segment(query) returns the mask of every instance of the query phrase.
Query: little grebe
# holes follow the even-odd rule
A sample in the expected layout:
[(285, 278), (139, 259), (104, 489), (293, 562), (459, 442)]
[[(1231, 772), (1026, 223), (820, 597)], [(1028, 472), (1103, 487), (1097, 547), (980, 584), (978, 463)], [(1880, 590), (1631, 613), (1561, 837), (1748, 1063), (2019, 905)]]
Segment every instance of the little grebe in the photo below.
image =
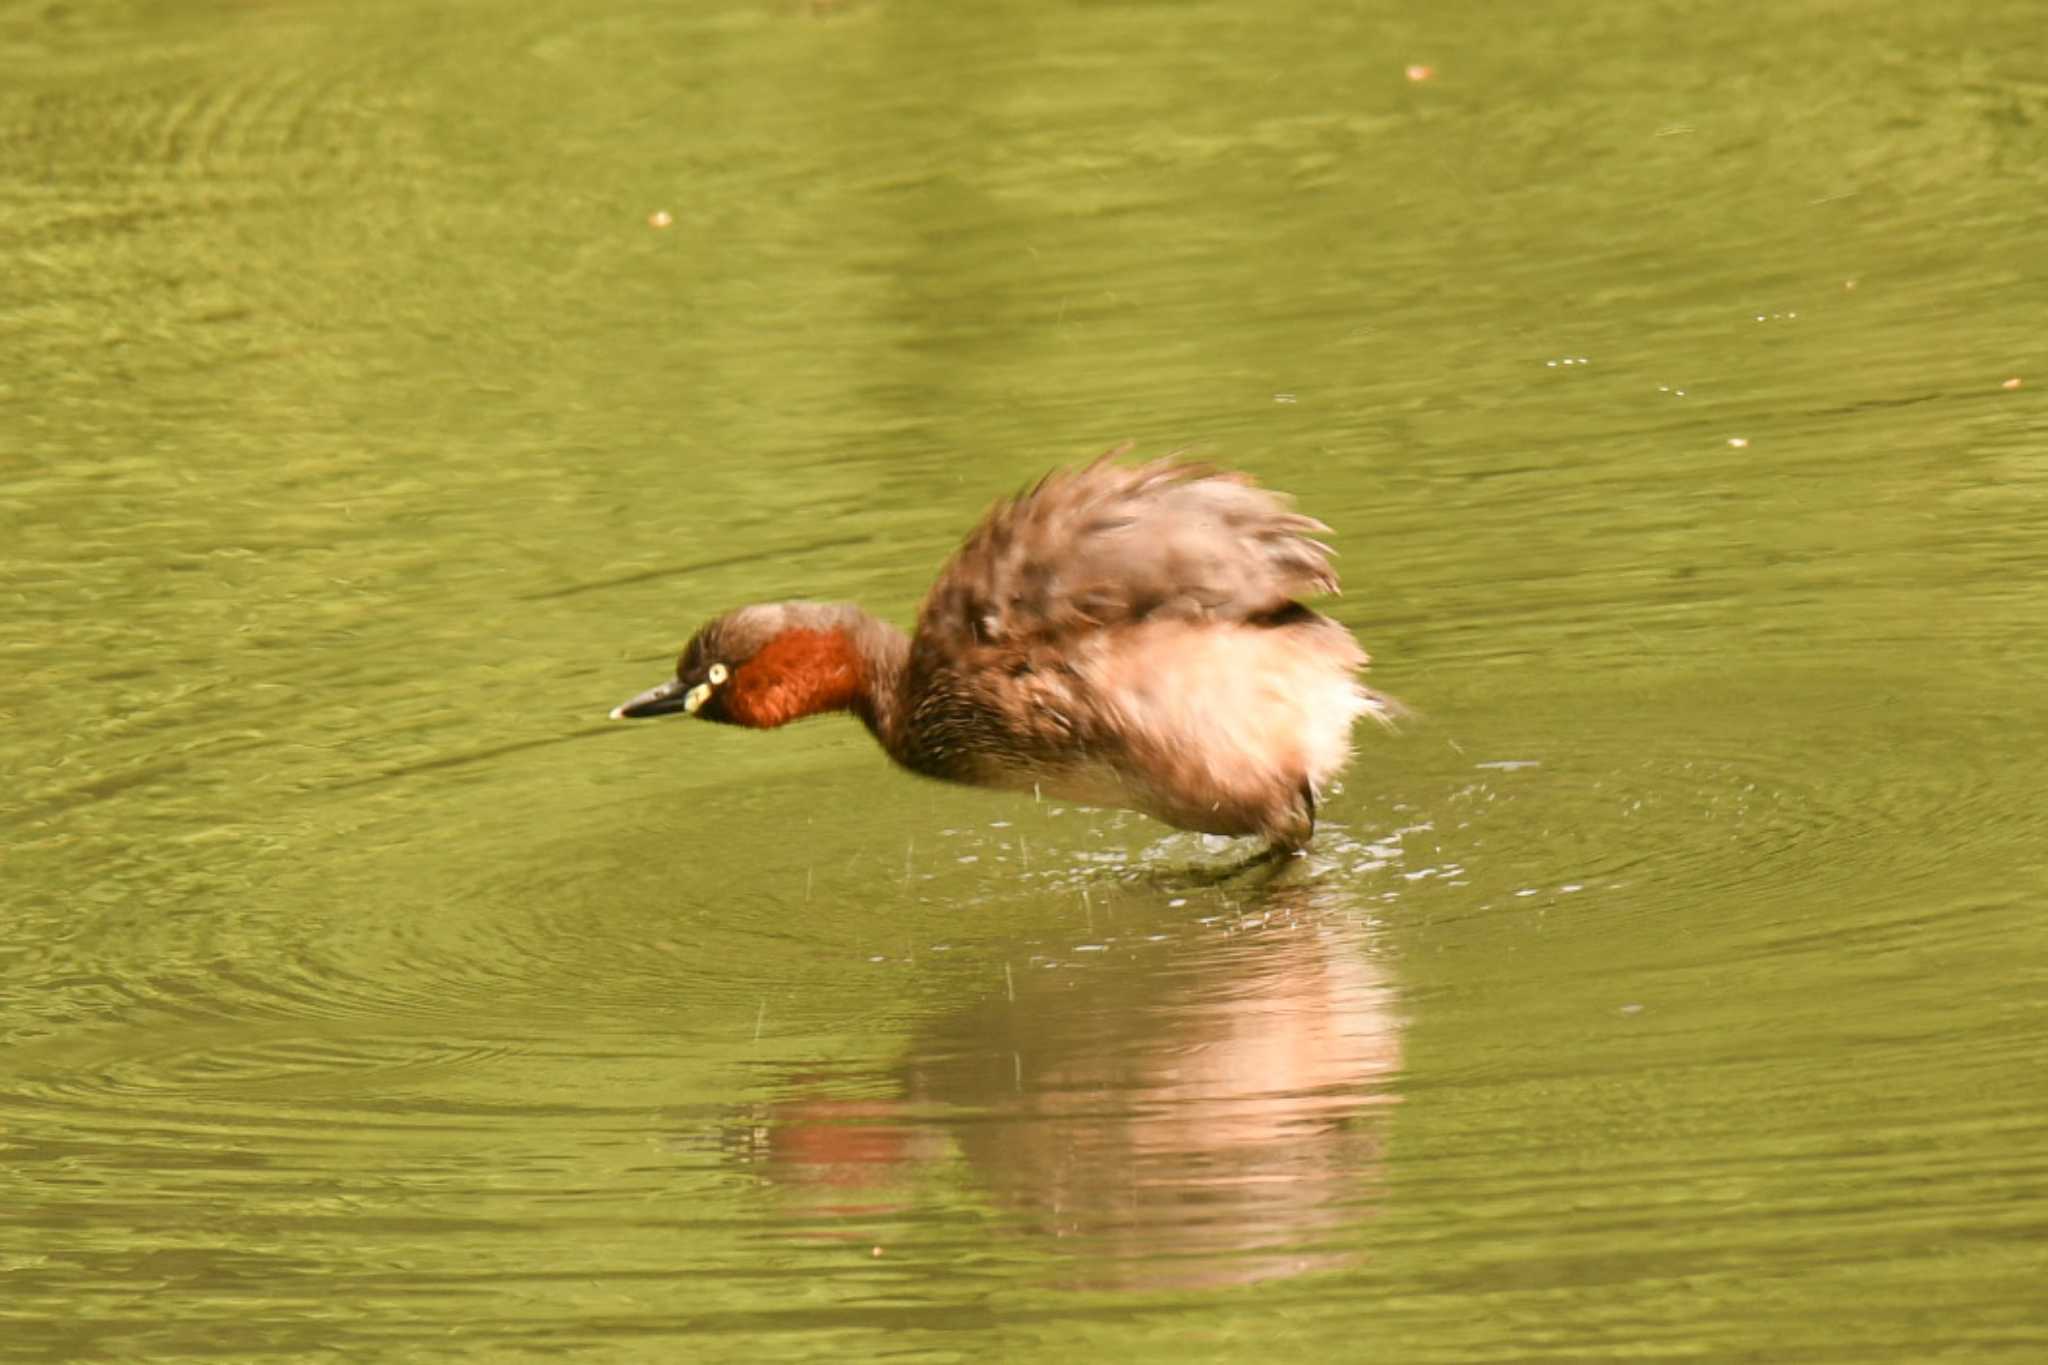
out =
[(1346, 628), (1293, 599), (1338, 588), (1327, 547), (1311, 537), (1329, 529), (1244, 475), (1166, 459), (1127, 467), (1105, 457), (1083, 468), (1052, 473), (1025, 494), (994, 506), (938, 576), (910, 636), (853, 605), (787, 602), (746, 606), (708, 622), (681, 653), (675, 677), (615, 708), (613, 719), (682, 714), (761, 729), (831, 710), (854, 712), (896, 762), (920, 774), (972, 785), (1042, 792), (1085, 804), (1135, 809), (1180, 828), (1224, 835), (1259, 835), (1277, 850), (1300, 849), (1312, 836), (1317, 797), (1350, 757), (1352, 724), (1364, 713), (1390, 722), (1396, 705), (1357, 681), (1369, 658)]

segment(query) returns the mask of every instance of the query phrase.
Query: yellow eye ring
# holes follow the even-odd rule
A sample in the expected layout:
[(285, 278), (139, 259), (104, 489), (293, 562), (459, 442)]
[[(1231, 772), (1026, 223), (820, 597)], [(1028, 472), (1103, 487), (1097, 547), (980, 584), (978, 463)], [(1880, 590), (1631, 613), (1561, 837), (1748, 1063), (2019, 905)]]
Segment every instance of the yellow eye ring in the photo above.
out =
[(707, 680), (714, 685), (722, 684), (729, 676), (727, 667), (722, 663), (713, 663), (707, 672)]

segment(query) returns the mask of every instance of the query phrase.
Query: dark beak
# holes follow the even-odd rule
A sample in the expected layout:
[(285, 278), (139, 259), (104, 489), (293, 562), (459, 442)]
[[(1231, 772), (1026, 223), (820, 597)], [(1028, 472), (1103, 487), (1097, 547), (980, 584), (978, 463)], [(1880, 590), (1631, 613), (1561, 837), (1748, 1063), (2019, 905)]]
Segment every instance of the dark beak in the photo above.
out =
[(611, 719), (645, 718), (686, 710), (685, 696), (689, 690), (679, 679), (671, 679), (640, 694), (613, 709), (609, 714)]

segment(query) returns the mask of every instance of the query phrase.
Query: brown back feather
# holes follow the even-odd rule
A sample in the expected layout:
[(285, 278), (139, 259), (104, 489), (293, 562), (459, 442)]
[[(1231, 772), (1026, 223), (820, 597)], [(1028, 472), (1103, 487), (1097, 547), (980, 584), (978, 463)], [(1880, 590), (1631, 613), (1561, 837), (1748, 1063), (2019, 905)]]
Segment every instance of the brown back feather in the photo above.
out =
[(1329, 528), (1293, 510), (1285, 496), (1260, 488), (1246, 475), (1172, 459), (1131, 466), (1112, 463), (1113, 452), (1084, 467), (1053, 472), (1028, 492), (995, 505), (941, 572), (921, 611), (917, 635), (933, 644), (945, 638), (963, 645), (1025, 645), (1056, 634), (1147, 620), (1247, 619), (1279, 611), (1296, 598), (1338, 590), (1329, 548), (1312, 537)]

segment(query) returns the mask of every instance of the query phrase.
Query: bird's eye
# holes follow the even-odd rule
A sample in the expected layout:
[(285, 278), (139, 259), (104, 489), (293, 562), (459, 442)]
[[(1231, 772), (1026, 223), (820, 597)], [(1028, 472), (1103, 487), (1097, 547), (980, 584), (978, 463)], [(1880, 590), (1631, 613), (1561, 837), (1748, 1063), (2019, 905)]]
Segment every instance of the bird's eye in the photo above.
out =
[(729, 677), (727, 667), (722, 663), (713, 663), (707, 673), (707, 680), (714, 685), (722, 684)]

